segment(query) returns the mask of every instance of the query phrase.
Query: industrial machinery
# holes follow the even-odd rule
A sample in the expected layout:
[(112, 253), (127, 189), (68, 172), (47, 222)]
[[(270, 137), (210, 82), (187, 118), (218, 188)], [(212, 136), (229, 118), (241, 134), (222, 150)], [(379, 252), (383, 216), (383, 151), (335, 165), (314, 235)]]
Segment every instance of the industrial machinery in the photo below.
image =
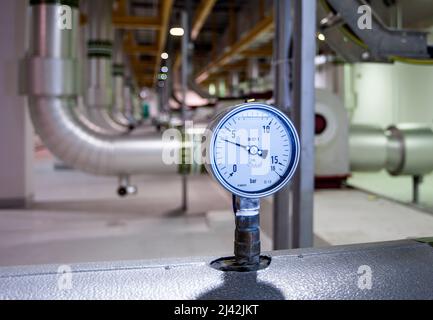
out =
[(346, 180), (350, 176), (349, 147), (348, 137), (349, 133), (349, 121), (346, 110), (340, 98), (328, 90), (320, 89), (316, 89), (315, 122), (315, 150), (316, 154), (315, 161), (315, 188), (339, 188)]
[(253, 271), (265, 266), (270, 261), (265, 257), (260, 258), (260, 225), (259, 220), (260, 198), (268, 196), (276, 192), (285, 186), (294, 175), (300, 156), (300, 143), (295, 128), (287, 116), (277, 109), (268, 105), (252, 102), (231, 108), (220, 114), (209, 126), (211, 136), (207, 151), (208, 159), (206, 163), (208, 170), (223, 187), (233, 194), (233, 208), (235, 212), (236, 229), (235, 236), (235, 258), (227, 258), (213, 262), (219, 269), (231, 271)]
[[(67, 267), (56, 265), (0, 268), (0, 299), (274, 299), (433, 299), (433, 258), (432, 239), (405, 240), (393, 242), (274, 252), (261, 255), (260, 238), (260, 199), (281, 190), (292, 178), (299, 162), (301, 147), (296, 130), (286, 115), (274, 107), (262, 103), (252, 102), (223, 110), (209, 125), (211, 133), (206, 155), (207, 170), (225, 189), (232, 193), (235, 224), (234, 257), (173, 260), (74, 264)], [(52, 153), (67, 164), (85, 172), (119, 177), (119, 194), (123, 196), (137, 192), (130, 182), (130, 175), (150, 172), (158, 174), (186, 172), (184, 163), (168, 165), (162, 162), (161, 155), (165, 149), (173, 150), (177, 159), (187, 154), (185, 140), (163, 140), (159, 134), (147, 134), (143, 136), (127, 136), (122, 134), (138, 124), (134, 116), (131, 79), (121, 79), (125, 61), (115, 49), (114, 75), (112, 71), (113, 36), (111, 22), (111, 0), (95, 0), (91, 2), (93, 12), (98, 12), (101, 20), (90, 23), (89, 59), (89, 83), (86, 101), (82, 101), (78, 70), (79, 58), (77, 54), (79, 22), (78, 1), (39, 1), (30, 1), (32, 34), (28, 53), (23, 64), (26, 73), (24, 89), (28, 99), (31, 118), (38, 133)], [(421, 176), (433, 170), (428, 151), (433, 147), (433, 133), (430, 128), (398, 125), (385, 130), (369, 127), (353, 127), (350, 131), (350, 164), (353, 170), (376, 171), (385, 168), (393, 175), (413, 175), (419, 181)], [(319, 91), (316, 109), (316, 169), (319, 177), (344, 179), (349, 172), (348, 145), (348, 123), (344, 108), (333, 96)], [(380, 61), (402, 57), (427, 58), (429, 54), (424, 33), (391, 32), (380, 25), (374, 19), (376, 32), (354, 30), (359, 37), (354, 39), (366, 46), (346, 55), (353, 61)], [(350, 27), (356, 23), (350, 10), (363, 2), (356, 0), (345, 1), (329, 0), (323, 1), (328, 20), (323, 21), (323, 32), (332, 40), (340, 19), (344, 19)], [(68, 2), (72, 8), (73, 24), (70, 31), (56, 28), (59, 5)], [(116, 101), (111, 101), (112, 75), (115, 83)], [(158, 126), (170, 124), (170, 119), (160, 116)], [(204, 113), (197, 118), (208, 119), (208, 114)], [(128, 101), (121, 101), (123, 90)], [(346, 37), (354, 35), (345, 28)], [(303, 216), (308, 210), (299, 211)]]

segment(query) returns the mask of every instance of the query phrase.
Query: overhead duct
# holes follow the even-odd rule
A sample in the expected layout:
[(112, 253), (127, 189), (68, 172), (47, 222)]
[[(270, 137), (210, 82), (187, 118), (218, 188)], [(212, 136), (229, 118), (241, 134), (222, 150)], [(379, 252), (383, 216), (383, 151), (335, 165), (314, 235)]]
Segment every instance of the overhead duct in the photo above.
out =
[(123, 137), (110, 137), (93, 132), (79, 122), (73, 110), (77, 105), (77, 98), (79, 94), (77, 53), (76, 46), (78, 39), (77, 35), (79, 30), (79, 14), (77, 6), (72, 7), (72, 29), (63, 31), (58, 25), (58, 14), (61, 1), (55, 4), (50, 1), (41, 1), (31, 3), (31, 35), (29, 51), (25, 66), (30, 113), (35, 129), (50, 151), (68, 165), (86, 172), (103, 175), (113, 175), (117, 176), (149, 172), (156, 173), (175, 173), (179, 170), (177, 164), (165, 165), (162, 161), (163, 148), (170, 148), (176, 155), (180, 154), (181, 142), (175, 140), (171, 141), (164, 141), (160, 136), (150, 136), (145, 138)]

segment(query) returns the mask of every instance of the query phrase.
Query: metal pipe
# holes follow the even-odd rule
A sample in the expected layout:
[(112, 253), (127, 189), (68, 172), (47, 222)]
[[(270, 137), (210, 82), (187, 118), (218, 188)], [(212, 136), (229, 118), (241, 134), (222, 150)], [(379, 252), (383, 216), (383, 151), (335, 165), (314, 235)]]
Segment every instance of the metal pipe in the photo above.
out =
[[(182, 40), (181, 48), (182, 56), (181, 80), (182, 90), (182, 115), (183, 127), (186, 131), (186, 111), (187, 106), (186, 103), (186, 99), (188, 87), (189, 59), (188, 54), (189, 34), (190, 30), (189, 25), (189, 21), (188, 12), (184, 10), (181, 12), (181, 16), (182, 26), (185, 31)], [(185, 213), (188, 208), (188, 201), (187, 203), (188, 195), (188, 185), (187, 176), (185, 171), (182, 176), (182, 208)]]
[(115, 34), (114, 49), (113, 68), (112, 72), (113, 76), (114, 93), (113, 98), (114, 98), (111, 113), (113, 120), (118, 123), (131, 129), (133, 129), (134, 125), (130, 123), (124, 114), (124, 96), (123, 91), (125, 81), (124, 80), (124, 72), (125, 68), (124, 61), (124, 54), (122, 44), (123, 35), (122, 30), (116, 30)]
[(38, 133), (51, 152), (67, 164), (83, 171), (103, 175), (112, 175), (116, 176), (136, 174), (148, 172), (157, 173), (177, 173), (178, 165), (174, 164), (168, 165), (163, 163), (162, 158), (163, 150), (174, 150), (178, 155), (181, 148), (181, 141), (165, 141), (159, 136), (148, 136), (143, 138), (123, 137), (110, 137), (93, 132), (79, 122), (73, 110), (76, 106), (79, 92), (77, 81), (77, 56), (73, 49), (77, 39), (76, 34), (78, 29), (79, 17), (77, 8), (72, 8), (73, 18), (73, 25), (71, 30), (62, 30), (57, 27), (57, 15), (59, 4), (43, 4), (31, 5), (33, 35), (27, 61), (27, 91), (31, 116), (35, 128)]
[(233, 97), (238, 97), (240, 94), (239, 86), (240, 82), (239, 77), (239, 72), (237, 71), (231, 71), (230, 74), (230, 95)]
[(131, 130), (134, 126), (127, 118), (124, 113), (124, 84), (123, 71), (121, 70), (122, 66), (117, 64), (113, 72), (114, 78), (114, 99), (112, 111), (111, 115), (114, 120), (119, 123), (123, 126), (129, 126)]
[(258, 80), (260, 75), (259, 70), (259, 62), (258, 58), (250, 58), (248, 61), (248, 67), (247, 72), (248, 76), (249, 88), (250, 92), (256, 92), (257, 90)]
[(120, 175), (129, 175), (149, 172), (156, 173), (177, 173), (179, 167), (175, 164), (169, 165), (164, 164), (162, 160), (163, 148), (180, 149), (180, 142), (164, 142), (159, 134), (133, 139), (129, 137), (108, 137), (96, 134), (78, 125), (78, 121), (74, 116), (71, 109), (74, 107), (75, 101), (69, 98), (49, 97), (30, 97), (29, 102), (31, 117), (37, 132), (50, 151), (67, 164), (80, 170), (94, 174), (119, 176)]
[(98, 125), (108, 130), (113, 130), (117, 132), (125, 132), (127, 126), (117, 122), (111, 117), (111, 108), (113, 104), (113, 86), (112, 63), (114, 34), (112, 22), (112, 12), (113, 0), (93, 0), (87, 2), (88, 13), (90, 18), (88, 25), (88, 63), (87, 72), (88, 72), (87, 95), (88, 117)]
[(382, 170), (385, 166), (387, 155), (386, 146), (387, 148), (387, 139), (384, 133), (384, 130), (379, 127), (364, 125), (353, 125), (350, 127), (349, 142), (350, 165), (351, 171), (377, 171)]
[(420, 124), (402, 124), (391, 126), (385, 130), (375, 126), (359, 125), (351, 125), (349, 138), (351, 171), (371, 172), (378, 171), (385, 169), (392, 175), (402, 175), (421, 176), (429, 173), (433, 171), (433, 132), (432, 127)]
[[(291, 107), (291, 102), (289, 52), (289, 46), (292, 35), (291, 6), (291, 0), (285, 1), (275, 1), (274, 6), (275, 14), (275, 29), (273, 66), (274, 70), (274, 93), (275, 105), (288, 115)], [(274, 250), (278, 250), (291, 248), (291, 216), (290, 211), (291, 207), (290, 200), (292, 196), (290, 186), (287, 186), (274, 195), (273, 208), (273, 246)]]
[(97, 125), (89, 119), (87, 115), (87, 111), (82, 97), (81, 96), (77, 98), (77, 106), (73, 108), (72, 109), (72, 113), (73, 112), (77, 119), (83, 126), (96, 133), (108, 136), (117, 136), (120, 134), (117, 132), (112, 131), (114, 130), (109, 130), (101, 127)]
[(412, 201), (414, 204), (418, 204), (419, 202), (419, 197), (420, 191), (419, 193), (420, 186), (423, 181), (423, 177), (418, 175), (416, 175), (412, 177), (412, 184), (413, 182), (412, 190), (412, 194), (413, 196)]
[(293, 81), (294, 85), (293, 94), (293, 117), (295, 126), (298, 130), (302, 147), (299, 167), (292, 186), (293, 194), (293, 209), (292, 216), (293, 226), (292, 244), (293, 248), (313, 247), (313, 218), (315, 151), (314, 147), (315, 133), (315, 88), (314, 84), (315, 74), (316, 36), (316, 25), (311, 21), (316, 21), (316, 0), (304, 0), (302, 1), (294, 1), (294, 35), (293, 39), (294, 63), (294, 72)]
[(259, 267), (261, 247), (260, 240), (260, 220), (259, 216), (260, 204), (260, 199), (251, 199), (239, 197), (237, 202), (237, 206), (235, 214), (235, 221), (236, 225), (235, 234), (234, 252), (236, 261), (238, 265), (243, 266)]
[[(399, 144), (397, 150), (400, 152), (390, 152), (394, 150), (389, 147), (387, 149), (387, 170), (394, 175), (424, 175), (433, 171), (433, 131), (430, 126), (419, 124), (400, 124), (395, 126), (390, 127), (386, 132), (388, 139), (388, 145), (393, 141), (397, 141)], [(389, 164), (394, 157), (399, 161), (397, 166), (391, 168)]]

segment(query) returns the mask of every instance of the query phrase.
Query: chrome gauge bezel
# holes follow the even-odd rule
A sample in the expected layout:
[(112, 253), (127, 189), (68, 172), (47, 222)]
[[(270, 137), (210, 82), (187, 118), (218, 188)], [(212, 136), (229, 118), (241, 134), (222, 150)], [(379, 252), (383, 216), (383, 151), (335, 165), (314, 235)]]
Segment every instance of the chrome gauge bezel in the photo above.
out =
[[(282, 112), (276, 108), (266, 104), (254, 102), (238, 105), (225, 111), (215, 119), (215, 121), (210, 125), (209, 129), (212, 132), (208, 152), (209, 157), (208, 170), (210, 170), (215, 179), (227, 190), (233, 194), (241, 197), (250, 198), (260, 198), (269, 196), (279, 191), (291, 180), (295, 173), (299, 162), (300, 154), (300, 143), (298, 134), (291, 120)], [(215, 149), (216, 139), (219, 132), (230, 118), (241, 112), (247, 111), (248, 110), (262, 110), (273, 114), (273, 116), (278, 117), (285, 126), (291, 142), (292, 152), (289, 165), (282, 179), (274, 185), (260, 191), (248, 192), (243, 191), (234, 187), (227, 182), (218, 170), (215, 159)]]

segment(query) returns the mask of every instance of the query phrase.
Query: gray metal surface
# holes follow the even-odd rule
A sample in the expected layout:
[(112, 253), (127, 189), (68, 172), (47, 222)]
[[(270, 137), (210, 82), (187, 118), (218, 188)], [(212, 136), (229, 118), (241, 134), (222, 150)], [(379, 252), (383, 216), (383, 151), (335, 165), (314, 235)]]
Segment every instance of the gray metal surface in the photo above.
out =
[[(59, 265), (0, 268), (0, 299), (215, 299), (219, 300), (230, 299), (433, 299), (433, 248), (426, 244), (408, 240), (392, 242), (343, 246), (319, 249), (300, 249), (281, 252), (273, 252), (271, 265), (267, 269), (248, 273), (223, 272), (210, 268), (209, 263), (215, 258), (202, 258), (155, 261), (139, 261), (80, 264), (65, 266), (59, 269)], [(368, 266), (371, 270), (371, 290), (359, 284), (362, 280), (359, 270), (365, 270)], [(58, 270), (71, 272), (62, 275)], [(64, 277), (69, 277), (66, 282)]]

